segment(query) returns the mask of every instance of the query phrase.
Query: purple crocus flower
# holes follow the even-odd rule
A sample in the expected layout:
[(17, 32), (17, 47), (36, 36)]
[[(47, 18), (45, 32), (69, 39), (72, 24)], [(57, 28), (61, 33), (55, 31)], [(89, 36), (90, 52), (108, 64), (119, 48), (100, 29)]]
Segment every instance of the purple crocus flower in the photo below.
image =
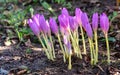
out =
[(61, 12), (61, 14), (64, 14), (65, 16), (69, 16), (68, 10), (65, 8), (63, 8)]
[(49, 27), (43, 15), (41, 15), (40, 18), (39, 22), (40, 24), (41, 31), (45, 34), (49, 33), (50, 29), (49, 31)]
[(77, 21), (76, 20), (76, 16), (72, 17), (74, 16), (70, 16), (69, 19), (69, 24), (72, 31), (75, 31), (78, 27)]
[(94, 31), (96, 31), (98, 27), (98, 13), (94, 13), (92, 17), (92, 27)]
[(38, 36), (40, 32), (38, 25), (31, 19), (30, 20), (29, 18), (28, 23), (31, 29), (36, 36)]
[(81, 16), (83, 12), (78, 8), (76, 8), (75, 13), (75, 14), (78, 24), (81, 24)]
[(81, 18), (82, 25), (84, 29), (85, 31), (86, 29), (86, 24), (90, 22), (89, 21), (88, 17), (86, 13), (82, 13)]
[(63, 14), (61, 14), (60, 16), (59, 14), (58, 20), (60, 24), (60, 26), (64, 28), (66, 30), (70, 29), (69, 28), (69, 17), (68, 17)]
[(105, 34), (107, 34), (109, 27), (109, 20), (106, 14), (104, 13), (103, 12), (100, 16), (100, 26), (102, 30), (104, 33)]
[(40, 14), (36, 14), (32, 17), (33, 19), (33, 21), (37, 24), (35, 25), (39, 25), (38, 26), (41, 31), (39, 20), (40, 20)]
[(93, 34), (91, 26), (89, 22), (89, 21), (88, 17), (86, 13), (83, 13), (81, 17), (81, 19), (83, 27), (85, 30), (89, 38), (92, 38)]
[(56, 22), (54, 18), (50, 18), (49, 23), (51, 29), (54, 34), (57, 35), (58, 33), (58, 27)]

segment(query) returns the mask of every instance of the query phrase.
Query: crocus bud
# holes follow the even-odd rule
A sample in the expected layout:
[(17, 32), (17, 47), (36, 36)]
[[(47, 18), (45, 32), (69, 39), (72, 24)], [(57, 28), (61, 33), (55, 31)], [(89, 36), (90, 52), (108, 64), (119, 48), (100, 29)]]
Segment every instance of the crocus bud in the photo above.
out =
[(60, 26), (61, 26), (66, 30), (68, 30), (69, 26), (69, 17), (66, 16), (62, 14), (60, 15), (59, 15), (58, 19)]
[(61, 14), (64, 14), (65, 16), (69, 16), (68, 10), (65, 8), (63, 8), (61, 12)]
[(31, 29), (36, 36), (38, 36), (40, 32), (38, 25), (31, 19), (30, 20), (29, 18), (28, 23)]
[(100, 26), (102, 30), (104, 33), (105, 34), (107, 34), (109, 27), (109, 20), (106, 14), (104, 13), (103, 12), (100, 16)]
[(69, 24), (72, 31), (75, 31), (78, 27), (77, 20), (76, 22), (76, 17), (74, 16), (75, 17), (71, 16), (69, 18)]
[(83, 13), (81, 17), (81, 19), (83, 27), (85, 30), (89, 38), (92, 38), (93, 34), (91, 26), (89, 22), (89, 21), (88, 17), (86, 13)]
[(75, 13), (76, 19), (79, 25), (80, 23), (81, 25), (81, 19), (82, 11), (78, 8), (76, 8)]
[(40, 14), (35, 14), (33, 17), (33, 21), (37, 24), (35, 25), (39, 25), (38, 26), (41, 31), (39, 20), (40, 20)]
[(86, 24), (89, 23), (88, 17), (86, 13), (82, 13), (81, 18), (82, 25), (84, 29), (85, 31), (86, 29)]
[(43, 15), (40, 16), (40, 22), (39, 20), (41, 31), (45, 34), (47, 34), (49, 32), (49, 28)]
[(92, 27), (94, 31), (96, 31), (98, 27), (98, 13), (94, 13), (92, 17)]
[(57, 35), (58, 33), (58, 27), (56, 22), (54, 18), (50, 18), (49, 23), (51, 29), (54, 34)]

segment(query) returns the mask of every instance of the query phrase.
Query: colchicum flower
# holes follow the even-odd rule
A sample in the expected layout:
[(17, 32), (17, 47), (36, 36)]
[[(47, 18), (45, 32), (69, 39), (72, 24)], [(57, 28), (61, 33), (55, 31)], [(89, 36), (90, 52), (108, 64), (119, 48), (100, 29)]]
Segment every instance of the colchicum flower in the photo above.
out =
[(100, 16), (100, 26), (102, 30), (104, 33), (104, 34), (108, 34), (107, 33), (109, 29), (109, 20), (106, 14), (104, 13), (103, 12)]
[(108, 36), (109, 24), (109, 20), (106, 14), (104, 13), (103, 12), (100, 16), (100, 26), (105, 36), (107, 49), (107, 59), (109, 65), (110, 63), (110, 52), (109, 45)]
[(29, 18), (28, 23), (31, 29), (36, 36), (38, 36), (40, 32), (40, 30), (37, 24), (36, 25), (36, 21), (35, 23), (31, 18), (30, 20)]
[[(31, 19), (28, 19), (27, 24), (28, 22), (29, 26), (33, 32), (38, 38), (41, 43), (42, 46), (45, 52), (48, 59), (53, 60), (54, 60), (55, 56), (53, 37), (51, 34), (51, 32), (55, 34), (55, 36), (57, 36), (60, 46), (61, 49), (63, 54), (63, 58), (64, 62), (68, 61), (68, 68), (69, 70), (72, 69), (72, 65), (71, 60), (72, 53), (73, 53), (78, 57), (81, 59), (82, 59), (82, 53), (87, 54), (85, 41), (84, 34), (85, 36), (83, 29), (84, 29), (88, 37), (89, 44), (90, 48), (91, 62), (92, 65), (95, 65), (98, 61), (98, 46), (97, 37), (98, 21), (98, 13), (94, 13), (92, 17), (92, 26), (90, 25), (89, 20), (87, 14), (88, 13), (82, 12), (80, 8), (76, 8), (75, 11), (75, 16), (70, 16), (68, 10), (65, 8), (64, 7), (61, 11), (61, 13), (58, 17), (59, 25), (60, 25), (60, 29), (61, 35), (59, 32), (59, 28), (57, 24), (55, 19), (50, 17), (49, 21), (45, 19), (44, 15), (36, 14), (34, 16), (33, 14)], [(110, 62), (110, 53), (108, 37), (109, 24), (109, 20), (106, 14), (104, 13), (103, 12), (100, 16), (100, 25), (101, 29), (103, 32), (105, 36), (106, 41), (107, 53), (107, 60), (109, 64)], [(79, 43), (80, 42), (79, 39), (79, 32), (78, 28), (80, 25), (80, 30), (82, 38), (83, 47), (83, 51), (82, 52)], [(94, 33), (94, 43), (96, 44), (93, 44), (93, 31)], [(96, 46), (95, 48), (94, 50), (94, 46)]]
[(92, 27), (94, 31), (96, 31), (98, 27), (98, 13), (94, 13), (92, 17)]
[(88, 17), (86, 13), (83, 13), (81, 17), (82, 24), (84, 29), (85, 29), (86, 33), (87, 33), (90, 46), (91, 60), (91, 64), (94, 65), (95, 57), (95, 55), (93, 43), (92, 39), (93, 35), (92, 29), (90, 24), (89, 21)]
[(78, 8), (76, 8), (75, 13), (76, 19), (79, 25), (80, 24), (81, 26), (81, 16), (83, 12)]
[(61, 14), (64, 14), (65, 16), (69, 16), (68, 10), (65, 8), (63, 8), (61, 12)]
[[(48, 20), (45, 20), (44, 16), (42, 14), (40, 17), (40, 24), (41, 30), (43, 33), (42, 32), (43, 39), (44, 39), (48, 50), (50, 55), (50, 59), (53, 60), (54, 60), (55, 56), (54, 48), (52, 39), (51, 35), (50, 26)], [(48, 35), (47, 36), (47, 34), (48, 34)]]
[(81, 19), (83, 27), (85, 30), (88, 36), (88, 37), (92, 38), (93, 34), (91, 26), (89, 22), (89, 21), (88, 17), (86, 13), (83, 13), (81, 17)]
[(66, 30), (70, 29), (69, 28), (69, 17), (68, 17), (63, 14), (61, 14), (60, 16), (59, 14), (58, 20), (60, 24), (60, 26), (64, 28)]
[(41, 15), (40, 18), (39, 22), (40, 24), (41, 31), (45, 34), (49, 34), (50, 32), (49, 33), (50, 29), (49, 31), (49, 26), (46, 21), (43, 15)]
[(78, 27), (77, 20), (76, 22), (76, 17), (74, 16), (75, 17), (71, 16), (69, 18), (69, 24), (72, 31), (75, 31)]
[(76, 18), (77, 22), (80, 27), (80, 29), (82, 36), (81, 34), (82, 37), (83, 49), (84, 52), (82, 53), (86, 54), (86, 47), (84, 35), (83, 28), (82, 29), (83, 26), (81, 20), (81, 16), (83, 12), (78, 8), (76, 8), (75, 13)]
[(92, 17), (92, 27), (94, 32), (94, 36), (95, 46), (96, 53), (95, 51), (95, 63), (94, 63), (95, 65), (98, 61), (98, 42), (97, 35), (98, 23), (98, 13), (94, 13)]
[(45, 50), (46, 56), (47, 54), (48, 59), (51, 59), (49, 53), (46, 49), (47, 49), (44, 44), (40, 36), (39, 37), (39, 33), (43, 30), (41, 30), (41, 25), (43, 24), (40, 24), (40, 16), (42, 15), (37, 14), (33, 16), (33, 18), (28, 20), (28, 23), (30, 27), (33, 32), (38, 38), (42, 45)]
[[(54, 57), (55, 59), (55, 54), (53, 42), (51, 33), (50, 28), (50, 26), (48, 20), (46, 20), (46, 22), (48, 30), (48, 36), (49, 38), (48, 43), (50, 47), (53, 59)], [(50, 40), (50, 41), (49, 42), (49, 40)]]
[(58, 34), (58, 27), (56, 22), (54, 18), (50, 18), (49, 23), (50, 27), (52, 32), (56, 35)]
[(40, 16), (42, 15), (38, 14), (35, 14), (32, 18), (33, 20), (36, 24), (36, 26), (37, 24), (41, 32), (40, 24), (39, 22), (40, 20)]

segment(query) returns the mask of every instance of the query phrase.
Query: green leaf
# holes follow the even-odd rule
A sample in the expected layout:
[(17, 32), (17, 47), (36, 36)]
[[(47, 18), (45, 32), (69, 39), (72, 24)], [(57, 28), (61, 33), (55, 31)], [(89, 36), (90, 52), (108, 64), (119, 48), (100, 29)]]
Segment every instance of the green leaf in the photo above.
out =
[(110, 37), (109, 36), (108, 41), (112, 42), (116, 42), (116, 39), (114, 37)]
[[(110, 37), (109, 36), (108, 41), (112, 42), (116, 42), (116, 41), (115, 37)], [(105, 41), (105, 38), (103, 38), (99, 41)]]
[(65, 3), (67, 1), (65, 0), (53, 0), (53, 2), (57, 2), (59, 4)]
[(31, 7), (29, 10), (31, 14), (32, 17), (34, 13), (34, 9)]
[(26, 49), (26, 53), (28, 54), (32, 53), (32, 50), (30, 49)]
[(19, 30), (21, 31), (20, 32), (24, 34), (28, 34), (32, 31), (28, 28), (23, 28)]
[(4, 0), (0, 0), (0, 3), (5, 3), (7, 1)]
[(72, 6), (70, 2), (66, 3), (66, 2), (62, 5), (67, 8), (72, 8)]
[(118, 14), (118, 13), (114, 11), (113, 13), (113, 17), (117, 16)]
[(54, 11), (50, 5), (46, 2), (43, 2), (42, 5), (45, 9), (49, 10), (52, 14), (56, 15)]
[(47, 45), (44, 39), (42, 37), (42, 41), (45, 46), (47, 46)]

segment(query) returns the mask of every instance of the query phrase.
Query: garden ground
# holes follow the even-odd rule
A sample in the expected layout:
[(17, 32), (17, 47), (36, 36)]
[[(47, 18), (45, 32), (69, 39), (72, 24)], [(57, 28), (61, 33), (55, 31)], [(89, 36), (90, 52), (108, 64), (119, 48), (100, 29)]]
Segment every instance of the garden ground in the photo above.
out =
[[(111, 27), (108, 36), (109, 34), (110, 40), (109, 38), (110, 43), (111, 57), (111, 64), (109, 65), (107, 65), (106, 60), (106, 49), (103, 33), (98, 30), (99, 36), (98, 38), (99, 42), (99, 63), (95, 66), (90, 65), (90, 57), (88, 52), (88, 55), (83, 55), (83, 59), (82, 60), (77, 58), (73, 56), (72, 59), (72, 70), (67, 70), (67, 63), (63, 63), (62, 56), (59, 46), (57, 42), (57, 41), (54, 41), (54, 43), (56, 43), (55, 47), (56, 53), (56, 57), (55, 61), (52, 61), (48, 60), (43, 51), (39, 43), (37, 42), (36, 44), (33, 40), (35, 39), (31, 38), (36, 36), (30, 35), (24, 36), (25, 42), (20, 42), (18, 37), (16, 37), (17, 35), (14, 37), (9, 38), (10, 36), (8, 35), (9, 31), (14, 34), (14, 28), (11, 28), (13, 27), (6, 24), (9, 24), (4, 21), (0, 21), (0, 69), (0, 75), (4, 74), (15, 75), (59, 75), (120, 75), (120, 20), (119, 22), (120, 19), (119, 14), (118, 14), (115, 19), (113, 19), (111, 23)], [(115, 7), (115, 1), (113, 0), (100, 0), (100, 2), (94, 3), (88, 2), (84, 2), (77, 0), (76, 1), (76, 3), (74, 0), (72, 1), (67, 1), (71, 3), (72, 7), (69, 4), (67, 7), (71, 14), (72, 14), (74, 10), (76, 7), (80, 7), (83, 11), (85, 11), (91, 15), (93, 12), (91, 11), (105, 12), (109, 15), (110, 15), (116, 11), (117, 13), (120, 10)], [(4, 14), (6, 10), (8, 11), (7, 7), (12, 7), (18, 9), (24, 9), (30, 5), (35, 5), (33, 6), (34, 10), (36, 7), (35, 13), (39, 13), (38, 12), (42, 13), (46, 16), (53, 16), (54, 14), (51, 15), (51, 13), (46, 11), (45, 10), (41, 5), (30, 2), (21, 2), (17, 4), (11, 3), (2, 6), (6, 7), (6, 9), (4, 9)], [(56, 4), (50, 3), (50, 4), (53, 8), (55, 11), (55, 13), (60, 14), (61, 4)], [(89, 53), (89, 45), (87, 48), (87, 49)], [(29, 14), (27, 14), (28, 18), (30, 18)], [(25, 4), (24, 6), (20, 4)], [(88, 44), (87, 40), (86, 43), (87, 44)], [(71, 7), (72, 9), (68, 8)], [(9, 39), (9, 40), (6, 39), (10, 38)], [(58, 40), (56, 39), (54, 38), (55, 40)], [(23, 0), (19, 0), (21, 1)], [(30, 1), (32, 0), (28, 0)]]

